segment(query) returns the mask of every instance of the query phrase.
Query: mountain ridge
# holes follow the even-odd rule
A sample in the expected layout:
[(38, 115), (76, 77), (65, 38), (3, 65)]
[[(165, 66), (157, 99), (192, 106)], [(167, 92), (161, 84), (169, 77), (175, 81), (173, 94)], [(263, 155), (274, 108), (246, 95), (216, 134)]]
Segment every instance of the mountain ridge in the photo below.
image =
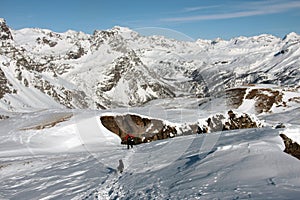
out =
[(141, 106), (150, 101), (156, 99), (172, 98), (180, 96), (206, 97), (218, 95), (226, 89), (247, 84), (253, 84), (270, 83), (285, 86), (299, 87), (300, 75), (299, 66), (300, 56), (300, 36), (293, 32), (287, 35), (282, 39), (266, 34), (250, 37), (239, 37), (228, 40), (203, 40), (199, 39), (193, 42), (178, 41), (161, 36), (142, 36), (128, 28), (116, 26), (109, 30), (95, 30), (93, 34), (87, 34), (70, 30), (63, 33), (57, 33), (47, 29), (36, 29), (27, 28), (19, 30), (12, 30), (7, 26), (6, 21), (2, 18), (0, 31), (1, 49), (0, 54), (1, 74), (0, 109), (7, 111), (13, 111), (60, 107), (101, 109), (114, 107)]

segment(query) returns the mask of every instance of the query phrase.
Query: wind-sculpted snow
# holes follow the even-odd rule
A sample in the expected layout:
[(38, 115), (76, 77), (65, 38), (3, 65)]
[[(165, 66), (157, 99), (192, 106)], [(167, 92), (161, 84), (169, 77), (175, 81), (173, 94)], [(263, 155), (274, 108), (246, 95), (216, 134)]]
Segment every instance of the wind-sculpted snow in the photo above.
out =
[[(34, 118), (46, 119), (63, 115), (64, 111), (42, 111), (29, 114), (16, 115), (5, 122), (0, 121), (1, 133), (0, 195), (1, 199), (136, 199), (246, 199), (250, 198), (259, 199), (297, 199), (300, 191), (299, 172), (299, 160), (283, 152), (285, 146), (279, 135), (283, 129), (274, 129), (270, 127), (227, 131), (178, 137), (142, 144), (128, 150), (115, 135), (102, 127), (99, 116), (105, 112), (96, 111), (74, 111), (72, 118), (53, 127), (37, 130), (18, 130)], [(117, 168), (120, 158), (124, 164), (124, 173), (118, 173)], [(295, 111), (288, 111), (290, 115), (299, 115), (296, 109)], [(292, 133), (293, 129), (289, 129), (285, 134)], [(273, 121), (278, 117), (274, 116)]]

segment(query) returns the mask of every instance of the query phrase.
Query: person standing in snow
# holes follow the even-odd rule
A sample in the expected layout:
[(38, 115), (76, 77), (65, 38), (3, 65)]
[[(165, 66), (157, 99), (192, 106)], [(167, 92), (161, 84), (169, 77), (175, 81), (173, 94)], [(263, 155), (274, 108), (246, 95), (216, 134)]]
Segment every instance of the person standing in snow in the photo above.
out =
[(127, 142), (127, 146), (128, 150), (130, 147), (133, 148), (134, 142), (134, 136), (130, 135), (131, 134), (127, 134), (125, 138), (125, 139)]

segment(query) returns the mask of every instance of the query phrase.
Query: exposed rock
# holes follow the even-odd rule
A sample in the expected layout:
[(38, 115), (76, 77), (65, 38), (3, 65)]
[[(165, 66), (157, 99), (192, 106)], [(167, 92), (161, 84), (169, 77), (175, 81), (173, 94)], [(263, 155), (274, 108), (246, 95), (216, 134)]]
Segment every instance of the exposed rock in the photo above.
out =
[(298, 143), (294, 142), (288, 137), (284, 134), (280, 134), (280, 135), (284, 142), (285, 146), (284, 152), (285, 152), (299, 159), (300, 159), (300, 145)]
[(282, 123), (277, 124), (275, 125), (275, 129), (283, 128), (287, 127)]
[(8, 39), (12, 40), (13, 38), (9, 28), (6, 24), (6, 21), (2, 18), (0, 18), (0, 39), (3, 40), (10, 40)]
[(220, 131), (233, 130), (238, 129), (255, 128), (262, 127), (263, 125), (258, 119), (254, 119), (249, 115), (245, 113), (235, 113), (231, 110), (229, 111), (228, 111), (227, 115), (221, 114), (215, 114), (214, 116), (210, 117), (206, 120), (205, 120), (201, 123), (198, 124), (199, 127), (197, 133), (204, 133)]
[(111, 116), (101, 116), (100, 119), (103, 125), (110, 131), (118, 135), (122, 139), (122, 143), (126, 143), (125, 136), (128, 134), (134, 135), (136, 138), (136, 144), (158, 140), (170, 138), (180, 135), (186, 135), (206, 133), (229, 130), (251, 128), (256, 128), (264, 126), (256, 119), (247, 114), (234, 113), (233, 111), (229, 111), (227, 115), (221, 114), (217, 114), (203, 121), (205, 123), (192, 124), (170, 125), (161, 120), (148, 118), (132, 114), (121, 115)]
[[(283, 93), (282, 91), (278, 89), (266, 88), (252, 88), (252, 85), (247, 86), (249, 87), (235, 88), (226, 90), (226, 97), (228, 105), (229, 106), (235, 109), (239, 108), (243, 103), (244, 99), (247, 99), (255, 101), (255, 110), (256, 114), (259, 114), (265, 112), (270, 112), (270, 111), (273, 106), (278, 107), (286, 107), (286, 103), (283, 99)], [(291, 101), (297, 102), (297, 97), (288, 100)]]
[(288, 100), (290, 102), (295, 102), (300, 104), (300, 97), (293, 97)]
[(0, 115), (0, 120), (8, 119), (10, 117), (5, 115)]
[(46, 38), (47, 37), (43, 37), (41, 40), (41, 38), (37, 38), (38, 45), (39, 44), (46, 44), (50, 46), (51, 47), (53, 47), (57, 45), (57, 42), (51, 40)]
[(77, 59), (83, 56), (85, 53), (84, 49), (82, 47), (79, 47), (78, 51), (77, 49), (77, 52), (70, 51), (67, 55), (68, 57), (68, 59)]
[(288, 52), (288, 49), (284, 49), (286, 50), (282, 50), (278, 52), (275, 54), (274, 53), (274, 57), (278, 56), (282, 54), (284, 54)]
[(127, 134), (133, 134), (136, 138), (136, 143), (138, 144), (143, 142), (147, 142), (164, 139), (174, 137), (177, 133), (176, 128), (172, 126), (164, 124), (162, 120), (145, 118), (136, 115), (128, 114), (127, 115), (107, 116), (103, 116), (100, 118), (102, 123), (107, 129), (116, 134), (122, 139), (122, 143), (126, 143), (125, 139), (124, 139)]
[(3, 96), (7, 93), (12, 93), (12, 91), (9, 86), (10, 86), (10, 84), (1, 68), (0, 69), (0, 89), (1, 87), (0, 92), (0, 99), (4, 97)]
[(255, 105), (255, 109), (257, 113), (268, 112), (272, 108), (273, 104), (277, 104), (278, 105), (282, 103), (282, 95), (284, 95), (280, 92), (281, 91), (268, 89), (267, 88), (265, 89), (253, 89), (249, 92), (245, 98), (248, 99), (255, 99), (256, 101)]
[(229, 106), (235, 109), (236, 109), (240, 106), (242, 105), (244, 97), (246, 93), (246, 88), (234, 88), (226, 90), (226, 96), (228, 101), (227, 102)]

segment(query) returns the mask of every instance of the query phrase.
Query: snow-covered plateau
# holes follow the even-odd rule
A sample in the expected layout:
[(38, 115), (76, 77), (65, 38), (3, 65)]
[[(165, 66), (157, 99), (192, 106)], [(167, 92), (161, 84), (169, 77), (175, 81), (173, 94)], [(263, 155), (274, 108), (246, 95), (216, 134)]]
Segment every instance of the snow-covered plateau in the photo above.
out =
[[(281, 39), (270, 35), (234, 38), (228, 41), (220, 39), (212, 40), (178, 41), (160, 36), (145, 37), (127, 28), (117, 27), (105, 31), (96, 30), (92, 35), (70, 30), (64, 33), (56, 33), (50, 30), (28, 28), (20, 30), (14, 30), (8, 27), (5, 20), (0, 17), (0, 200), (35, 199), (71, 199), (75, 200), (92, 199), (188, 199), (299, 199), (300, 192), (300, 36), (293, 32)], [(122, 144), (127, 133), (134, 134), (137, 144), (131, 150)], [(120, 159), (124, 165), (124, 171), (120, 172)]]

